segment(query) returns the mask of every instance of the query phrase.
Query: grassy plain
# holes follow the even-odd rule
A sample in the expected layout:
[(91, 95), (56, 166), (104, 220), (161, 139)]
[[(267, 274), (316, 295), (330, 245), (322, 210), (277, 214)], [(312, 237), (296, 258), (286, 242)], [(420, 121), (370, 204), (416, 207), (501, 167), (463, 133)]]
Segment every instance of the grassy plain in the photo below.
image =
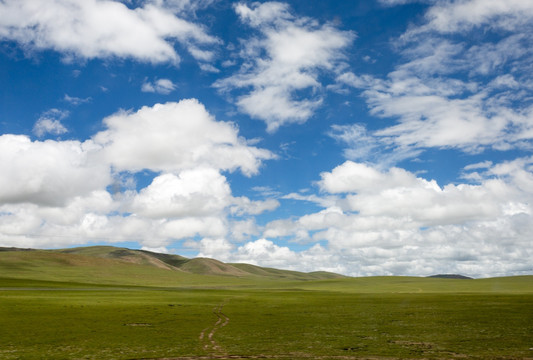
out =
[[(519, 359), (533, 359), (533, 290), (533, 276), (471, 280), (437, 279), (409, 277), (385, 277), (297, 280), (288, 275), (284, 278), (195, 275), (129, 264), (100, 263), (96, 266), (77, 261), (76, 266), (56, 266), (44, 260), (32, 262), (33, 270), (25, 262), (11, 258), (11, 268), (6, 255), (0, 262), (3, 271), (0, 275), (0, 359), (240, 359), (252, 358), (287, 359)], [(96, 268), (102, 275), (101, 284), (95, 274)]]

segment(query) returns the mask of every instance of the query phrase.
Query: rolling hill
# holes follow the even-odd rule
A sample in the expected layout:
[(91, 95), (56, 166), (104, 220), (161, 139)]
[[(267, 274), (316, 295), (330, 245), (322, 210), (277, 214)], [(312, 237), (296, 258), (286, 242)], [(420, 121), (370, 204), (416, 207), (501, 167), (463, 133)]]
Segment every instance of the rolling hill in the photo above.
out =
[(305, 273), (260, 267), (248, 264), (228, 264), (212, 259), (194, 258), (107, 246), (95, 246), (71, 249), (43, 250), (0, 248), (0, 359), (244, 359), (259, 358), (282, 359), (400, 359), (404, 358), (447, 359), (521, 359), (530, 358), (533, 288), (533, 275), (468, 280), (452, 278), (389, 276), (356, 278), (321, 272)]
[(470, 280), (474, 278), (458, 274), (439, 274), (435, 275), (427, 276), (430, 278), (453, 279), (457, 279)]
[(256, 288), (261, 289), (296, 289), (319, 291), (338, 291), (346, 293), (448, 293), (452, 292), (471, 293), (487, 292), (510, 293), (532, 293), (533, 276), (516, 276), (504, 278), (494, 278), (466, 280), (455, 276), (441, 275), (434, 277), (418, 277), (390, 276), (354, 278), (326, 272), (315, 272), (307, 273), (256, 266), (251, 264), (227, 263), (207, 258), (187, 258), (183, 256), (108, 246), (93, 246), (64, 249), (45, 250), (10, 248), (0, 248), (0, 288), (36, 288), (49, 287), (82, 288), (98, 286), (110, 287), (151, 287), (197, 289), (203, 288), (218, 289)]
[(326, 272), (305, 273), (301, 272), (268, 268), (247, 264), (231, 264), (208, 258), (195, 258), (191, 259), (177, 255), (108, 246), (92, 246), (64, 249), (46, 250), (8, 248), (0, 248), (0, 278), (43, 280), (69, 283), (123, 285), (158, 286), (194, 286), (195, 284), (220, 285), (228, 284), (245, 286), (250, 283), (284, 280), (289, 281), (300, 281), (344, 278), (344, 276)]

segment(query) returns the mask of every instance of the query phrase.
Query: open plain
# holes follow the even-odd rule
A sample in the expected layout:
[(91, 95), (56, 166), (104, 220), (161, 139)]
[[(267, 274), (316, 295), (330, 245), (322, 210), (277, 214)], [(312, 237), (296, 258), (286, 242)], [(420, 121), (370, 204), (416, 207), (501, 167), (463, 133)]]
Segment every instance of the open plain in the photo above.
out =
[(467, 280), (412, 277), (384, 277), (350, 278), (327, 273), (301, 273), (256, 267), (242, 264), (224, 264), (208, 259), (195, 259), (107, 247), (58, 251), (22, 251), (8, 248), (0, 252), (0, 359), (379, 359), (533, 359), (533, 276)]

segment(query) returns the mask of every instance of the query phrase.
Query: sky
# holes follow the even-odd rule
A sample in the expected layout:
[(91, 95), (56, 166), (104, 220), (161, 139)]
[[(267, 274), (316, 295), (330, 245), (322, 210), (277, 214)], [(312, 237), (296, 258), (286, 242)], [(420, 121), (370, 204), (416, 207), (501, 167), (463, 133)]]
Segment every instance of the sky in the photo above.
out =
[(212, 0), (0, 0), (0, 246), (44, 249), (99, 245), (110, 245), (303, 271), (325, 270), (352, 276), (458, 274), (481, 277), (533, 274), (533, 0), (354, 0), (267, 2)]

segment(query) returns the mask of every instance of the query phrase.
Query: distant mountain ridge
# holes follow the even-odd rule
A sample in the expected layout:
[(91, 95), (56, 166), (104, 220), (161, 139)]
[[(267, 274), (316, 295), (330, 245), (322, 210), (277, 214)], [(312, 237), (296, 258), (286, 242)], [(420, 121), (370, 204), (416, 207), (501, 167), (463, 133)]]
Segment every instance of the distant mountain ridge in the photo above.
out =
[(246, 277), (297, 280), (315, 280), (344, 278), (344, 275), (321, 271), (307, 273), (295, 271), (262, 267), (249, 264), (226, 263), (210, 258), (187, 258), (179, 255), (159, 253), (148, 251), (109, 246), (91, 246), (73, 248), (50, 250), (24, 249), (18, 248), (0, 248), (0, 253), (14, 252), (19, 253), (32, 253), (39, 254), (39, 258), (48, 258), (48, 262), (62, 263), (72, 266), (85, 266), (89, 265), (104, 266), (103, 264), (133, 264), (198, 275), (205, 275), (235, 277)]
[[(146, 266), (158, 269), (176, 271), (182, 274), (187, 274), (244, 278), (249, 277), (271, 279), (302, 280), (318, 280), (346, 278), (346, 276), (330, 272), (320, 271), (307, 273), (296, 271), (276, 269), (241, 263), (226, 263), (210, 258), (189, 258), (174, 254), (160, 253), (149, 251), (110, 246), (90, 246), (50, 250), (42, 250), (25, 248), (5, 247), (0, 247), (0, 253), (5, 255), (9, 252), (21, 254), (33, 253), (39, 258), (43, 257), (44, 261), (53, 262), (57, 264), (67, 264), (71, 266), (111, 266), (115, 264), (125, 264)], [(473, 279), (470, 277), (458, 274), (435, 274), (427, 278), (453, 279)], [(31, 259), (31, 255), (26, 258)]]
[(434, 278), (451, 279), (473, 279), (473, 278), (466, 276), (458, 274), (439, 274), (435, 275), (427, 276), (430, 278)]

